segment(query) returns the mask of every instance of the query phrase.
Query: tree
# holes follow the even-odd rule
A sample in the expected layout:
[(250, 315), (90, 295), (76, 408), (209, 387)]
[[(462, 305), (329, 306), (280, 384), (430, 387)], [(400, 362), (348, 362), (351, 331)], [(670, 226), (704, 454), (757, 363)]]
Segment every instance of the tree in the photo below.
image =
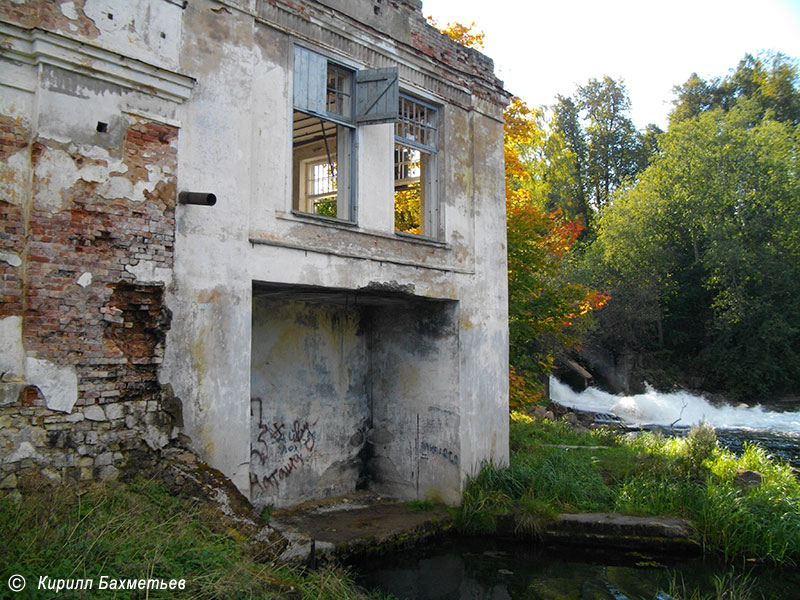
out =
[(505, 112), (506, 191), (509, 298), (510, 359), (512, 370), (512, 406), (542, 397), (542, 383), (552, 371), (556, 354), (579, 344), (581, 335), (590, 325), (592, 311), (602, 306), (606, 297), (586, 287), (566, 281), (562, 272), (571, 258), (571, 251), (583, 227), (580, 222), (568, 220), (560, 211), (547, 212), (548, 187), (547, 136), (542, 127), (542, 111), (531, 110), (520, 99), (515, 99)]
[[(608, 298), (586, 287), (568, 282), (563, 275), (564, 268), (571, 258), (571, 250), (584, 226), (583, 222), (565, 217), (559, 206), (567, 206), (575, 197), (572, 189), (577, 187), (572, 153), (560, 133), (548, 131), (543, 109), (532, 109), (516, 97), (505, 111), (504, 145), (506, 176), (507, 238), (508, 257), (511, 407), (515, 408), (544, 398), (544, 382), (553, 369), (556, 355), (579, 344), (581, 335), (590, 325), (592, 311), (602, 306)], [(456, 23), (440, 30), (455, 41), (471, 48), (483, 48), (483, 32), (473, 33), (474, 22), (468, 28)], [(585, 213), (579, 202), (573, 203), (577, 213)], [(438, 26), (430, 16), (431, 25)]]
[(739, 100), (751, 99), (756, 110), (752, 114), (759, 120), (769, 114), (771, 119), (796, 125), (800, 124), (800, 68), (798, 62), (780, 53), (768, 52), (755, 57), (747, 53), (731, 75), (706, 82), (695, 73), (682, 85), (674, 88), (676, 97), (673, 101), (674, 108), (670, 116), (670, 124), (693, 118), (704, 112), (717, 108), (728, 111), (735, 107)]
[(653, 314), (663, 327), (658, 345), (673, 366), (703, 382), (705, 388), (756, 399), (794, 388), (800, 381), (800, 203), (800, 132), (793, 124), (772, 119), (773, 111), (764, 112), (762, 100), (741, 96), (730, 110), (718, 107), (672, 121), (669, 130), (661, 139), (661, 153), (640, 177), (636, 186), (620, 195), (599, 221), (597, 247), (607, 270), (618, 277), (612, 304), (622, 301), (621, 284), (649, 298)]
[(558, 95), (557, 102), (553, 108), (552, 128), (555, 136), (559, 136), (568, 157), (568, 163), (569, 175), (559, 197), (554, 199), (554, 203), (564, 211), (571, 218), (578, 219), (588, 228), (593, 220), (593, 215), (587, 199), (587, 144), (584, 131), (581, 123), (579, 108), (571, 98)]
[(658, 138), (662, 131), (654, 125), (649, 125), (644, 132), (637, 131), (630, 117), (630, 102), (624, 84), (606, 76), (602, 80), (590, 79), (585, 86), (579, 86), (573, 97), (559, 95), (553, 109), (553, 116), (550, 126), (551, 151), (548, 157), (552, 165), (560, 161), (565, 165), (560, 172), (567, 174), (559, 179), (551, 178), (553, 184), (550, 189), (551, 206), (560, 208), (565, 215), (581, 221), (586, 227), (582, 236), (584, 244), (592, 239), (598, 213), (611, 202), (615, 192), (632, 183), (658, 151)]
[(585, 173), (589, 200), (595, 209), (601, 209), (610, 202), (613, 192), (634, 176), (644, 165), (639, 164), (641, 140), (629, 116), (630, 102), (624, 84), (605, 76), (602, 80), (592, 79), (584, 86), (579, 87), (577, 94), (579, 107), (586, 113), (587, 160)]
[(457, 22), (452, 23), (448, 22), (446, 26), (440, 27), (434, 16), (428, 16), (427, 21), (434, 27), (446, 35), (452, 40), (466, 47), (480, 50), (484, 48), (484, 43), (485, 33), (480, 30), (475, 30), (476, 25), (474, 21), (467, 26)]

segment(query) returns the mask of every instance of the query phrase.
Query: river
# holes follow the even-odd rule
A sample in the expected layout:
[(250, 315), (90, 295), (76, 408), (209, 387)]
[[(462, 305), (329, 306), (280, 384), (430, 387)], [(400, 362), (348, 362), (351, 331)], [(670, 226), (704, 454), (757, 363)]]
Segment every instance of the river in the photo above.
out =
[(704, 422), (714, 427), (721, 443), (732, 451), (739, 452), (745, 442), (756, 442), (763, 446), (774, 456), (787, 461), (796, 467), (800, 467), (800, 412), (776, 411), (759, 406), (735, 405), (723, 403), (713, 403), (703, 396), (686, 392), (663, 393), (649, 388), (642, 394), (627, 396), (612, 395), (596, 388), (588, 388), (582, 392), (577, 392), (555, 378), (550, 379), (550, 395), (554, 401), (570, 408), (619, 418), (623, 424), (633, 428), (670, 428), (680, 433), (697, 424)]

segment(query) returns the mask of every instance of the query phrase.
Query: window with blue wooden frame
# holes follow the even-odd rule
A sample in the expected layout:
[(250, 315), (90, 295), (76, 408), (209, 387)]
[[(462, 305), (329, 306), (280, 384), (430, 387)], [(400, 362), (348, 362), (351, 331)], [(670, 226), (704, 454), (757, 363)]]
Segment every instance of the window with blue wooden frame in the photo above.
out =
[(293, 209), (301, 213), (351, 222), (355, 221), (355, 182), (356, 164), (355, 147), (356, 127), (376, 123), (392, 122), (397, 119), (398, 83), (397, 68), (365, 70), (358, 70), (339, 63), (323, 55), (301, 46), (294, 47), (293, 171)]
[(438, 110), (435, 106), (406, 95), (400, 95), (398, 103), (398, 118), (395, 124), (394, 197), (395, 207), (395, 230), (401, 233), (414, 234), (434, 239), (439, 238), (440, 216), (438, 196)]

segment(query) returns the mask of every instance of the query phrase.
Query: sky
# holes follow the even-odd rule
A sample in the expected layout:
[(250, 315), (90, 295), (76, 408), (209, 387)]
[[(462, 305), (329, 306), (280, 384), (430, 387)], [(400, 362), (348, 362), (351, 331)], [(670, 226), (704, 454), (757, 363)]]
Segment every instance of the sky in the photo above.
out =
[(652, 122), (666, 130), (674, 86), (683, 84), (693, 72), (706, 79), (727, 75), (747, 53), (755, 54), (763, 50), (775, 50), (795, 58), (800, 57), (800, 0), (673, 0), (666, 2), (638, 0), (422, 0), (424, 16), (434, 16), (440, 26), (457, 21), (466, 25), (474, 21), (477, 29), (485, 32), (485, 47), (482, 51), (494, 60), (496, 73), (508, 91), (520, 97), (530, 106), (552, 105), (557, 94), (571, 95), (591, 78), (601, 79), (605, 75), (624, 82), (631, 100), (631, 117), (639, 129)]

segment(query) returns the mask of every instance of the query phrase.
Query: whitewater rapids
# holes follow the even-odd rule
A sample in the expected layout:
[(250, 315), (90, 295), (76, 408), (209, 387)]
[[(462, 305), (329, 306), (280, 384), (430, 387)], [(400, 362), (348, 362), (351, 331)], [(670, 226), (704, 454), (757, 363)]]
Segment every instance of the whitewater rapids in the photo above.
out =
[(574, 409), (599, 413), (611, 413), (627, 424), (635, 426), (654, 425), (682, 427), (690, 427), (704, 422), (718, 429), (762, 430), (800, 434), (800, 412), (784, 412), (770, 411), (759, 406), (723, 404), (718, 406), (711, 404), (704, 396), (683, 392), (661, 393), (648, 386), (643, 394), (627, 396), (614, 395), (595, 388), (588, 388), (582, 392), (575, 392), (567, 385), (551, 377), (550, 382), (550, 396), (553, 401)]

